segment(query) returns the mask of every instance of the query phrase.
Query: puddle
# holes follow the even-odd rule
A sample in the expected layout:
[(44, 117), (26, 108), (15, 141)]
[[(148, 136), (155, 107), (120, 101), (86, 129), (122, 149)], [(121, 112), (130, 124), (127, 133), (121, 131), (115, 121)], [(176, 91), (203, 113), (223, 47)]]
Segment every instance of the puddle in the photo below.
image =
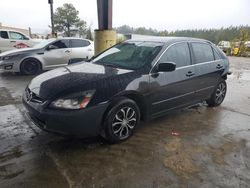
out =
[(9, 91), (4, 87), (0, 87), (0, 100), (1, 98), (0, 102), (0, 106), (4, 106), (10, 104), (14, 104), (15, 102), (15, 101), (12, 97)]
[(207, 151), (208, 152), (212, 155), (212, 158), (213, 162), (219, 165), (225, 165), (227, 164), (224, 158), (224, 156), (231, 153), (232, 152), (236, 151), (237, 154), (237, 149), (240, 149), (246, 147), (246, 141), (244, 140), (242, 140), (240, 141), (234, 145), (235, 144), (228, 142), (229, 143), (225, 143), (219, 147), (208, 146)]
[(242, 75), (241, 79), (243, 80), (250, 81), (250, 72), (243, 72)]

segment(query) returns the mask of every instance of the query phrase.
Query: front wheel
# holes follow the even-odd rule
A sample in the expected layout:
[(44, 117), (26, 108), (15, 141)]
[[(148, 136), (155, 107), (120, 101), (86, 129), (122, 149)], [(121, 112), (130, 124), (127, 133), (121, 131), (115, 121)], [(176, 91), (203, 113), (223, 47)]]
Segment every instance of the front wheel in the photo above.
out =
[(208, 104), (208, 105), (213, 107), (218, 106), (222, 103), (226, 95), (227, 89), (227, 85), (225, 81), (226, 80), (224, 80), (220, 82), (216, 87), (210, 99), (206, 101)]
[(20, 70), (21, 73), (27, 75), (31, 75), (38, 74), (41, 70), (41, 65), (39, 61), (35, 59), (27, 59), (25, 60), (21, 63)]
[(115, 104), (109, 111), (106, 118), (105, 119), (104, 125), (105, 139), (111, 143), (118, 143), (127, 139), (132, 135), (134, 131), (140, 120), (140, 111), (137, 105), (133, 100), (128, 99), (124, 98), (126, 99), (122, 99)]

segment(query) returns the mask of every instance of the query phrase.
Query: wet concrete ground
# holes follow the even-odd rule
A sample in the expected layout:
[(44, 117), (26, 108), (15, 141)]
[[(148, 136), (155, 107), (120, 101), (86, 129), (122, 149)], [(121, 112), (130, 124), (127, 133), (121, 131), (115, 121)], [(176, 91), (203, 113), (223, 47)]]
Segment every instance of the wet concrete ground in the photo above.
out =
[[(221, 106), (216, 108), (208, 108), (204, 103), (192, 108), (174, 112), (166, 116), (140, 125), (135, 135), (126, 142), (116, 145), (108, 145), (98, 138), (91, 140), (78, 140), (59, 137), (42, 131), (28, 120), (20, 100), (25, 87), (32, 77), (0, 73), (0, 187), (61, 187), (90, 187), (97, 188), (102, 187), (135, 188), (188, 187), (250, 187), (250, 58), (235, 58), (230, 58), (232, 74), (228, 80), (228, 92), (225, 100)], [(171, 132), (178, 132), (178, 136), (172, 135)]]

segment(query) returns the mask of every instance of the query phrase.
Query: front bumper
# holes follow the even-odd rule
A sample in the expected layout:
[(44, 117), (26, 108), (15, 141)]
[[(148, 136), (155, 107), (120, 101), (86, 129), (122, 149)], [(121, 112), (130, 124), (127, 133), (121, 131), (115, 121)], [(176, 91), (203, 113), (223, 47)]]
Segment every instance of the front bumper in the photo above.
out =
[(2, 70), (6, 72), (18, 72), (19, 70), (19, 69), (15, 63), (13, 62), (8, 62), (0, 61), (0, 70)]
[(99, 105), (80, 110), (61, 110), (47, 109), (43, 109), (40, 104), (36, 104), (32, 102), (27, 102), (25, 94), (23, 97), (23, 103), (27, 110), (28, 110), (28, 114), (31, 120), (40, 128), (46, 131), (60, 134), (65, 135), (83, 138), (92, 137), (99, 135), (103, 118), (104, 113), (107, 108), (107, 104)]

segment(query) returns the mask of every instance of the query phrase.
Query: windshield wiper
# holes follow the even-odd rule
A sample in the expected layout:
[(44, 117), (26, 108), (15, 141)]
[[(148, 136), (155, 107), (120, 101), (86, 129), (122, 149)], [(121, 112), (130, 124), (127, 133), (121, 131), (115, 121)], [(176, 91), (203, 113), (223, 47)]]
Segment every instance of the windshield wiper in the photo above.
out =
[(91, 62), (95, 57), (96, 56), (92, 56), (91, 58), (86, 61), (87, 62)]
[(124, 66), (111, 63), (109, 63), (101, 61), (97, 61), (93, 63), (97, 64), (109, 67), (118, 68), (130, 70), (134, 70), (127, 67), (124, 67)]
[(117, 68), (120, 67), (114, 64), (103, 63), (104, 66), (113, 67)]
[(117, 68), (129, 70), (134, 70), (134, 69), (127, 67), (121, 65), (113, 64), (104, 63), (103, 65), (105, 66)]

